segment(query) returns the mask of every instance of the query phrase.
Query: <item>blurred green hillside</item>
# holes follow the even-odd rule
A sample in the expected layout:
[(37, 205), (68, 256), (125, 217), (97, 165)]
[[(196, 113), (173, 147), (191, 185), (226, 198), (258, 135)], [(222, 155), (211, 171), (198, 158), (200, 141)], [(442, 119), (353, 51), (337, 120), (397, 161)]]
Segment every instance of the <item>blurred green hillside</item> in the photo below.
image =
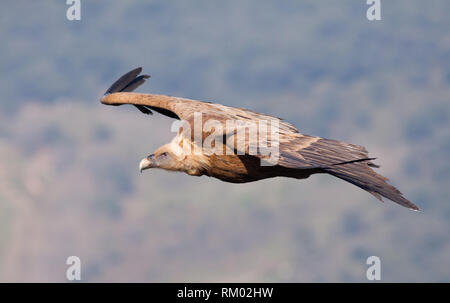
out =
[[(382, 21), (368, 22), (365, 0), (329, 1), (82, 1), (82, 21), (67, 21), (65, 1), (3, 1), (0, 25), (0, 281), (65, 281), (66, 258), (74, 254), (82, 259), (82, 281), (189, 282), (317, 282), (366, 282), (366, 257), (378, 255), (382, 263), (382, 281), (450, 281), (450, 161), (450, 31), (450, 1), (382, 1)], [(160, 93), (239, 106), (281, 117), (296, 125), (301, 132), (365, 145), (382, 167), (378, 170), (423, 210), (417, 214), (386, 200), (384, 205), (360, 189), (331, 176), (315, 176), (303, 181), (278, 178), (247, 184), (229, 184), (213, 179), (159, 171), (138, 172), (138, 162), (174, 136), (170, 131), (171, 120), (160, 115), (146, 116), (131, 107), (105, 107), (98, 102), (102, 94), (117, 77), (138, 65), (153, 77), (138, 91)]]

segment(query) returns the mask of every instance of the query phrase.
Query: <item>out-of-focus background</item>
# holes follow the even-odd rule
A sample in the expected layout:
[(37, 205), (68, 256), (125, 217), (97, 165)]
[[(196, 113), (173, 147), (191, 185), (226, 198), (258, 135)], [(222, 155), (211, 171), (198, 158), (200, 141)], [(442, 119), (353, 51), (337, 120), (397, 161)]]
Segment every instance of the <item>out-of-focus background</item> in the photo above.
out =
[[(381, 1), (381, 21), (366, 20), (366, 0), (336, 1), (81, 1), (81, 21), (66, 20), (67, 1), (34, 1), (7, 0), (0, 5), (0, 281), (66, 281), (66, 257), (75, 255), (81, 258), (83, 281), (184, 282), (361, 282), (366, 281), (366, 258), (373, 255), (381, 258), (382, 282), (450, 281), (450, 16), (450, 1)], [(120, 75), (140, 65), (153, 77), (138, 90), (216, 102), (280, 116), (296, 125), (300, 132), (365, 145), (382, 167), (378, 170), (424, 211), (416, 213), (388, 201), (383, 204), (369, 194), (332, 176), (313, 176), (305, 181), (277, 178), (239, 186), (212, 179), (154, 170), (139, 174), (138, 161), (172, 138), (171, 119), (157, 114), (147, 117), (131, 107), (105, 107), (98, 102), (103, 93)]]

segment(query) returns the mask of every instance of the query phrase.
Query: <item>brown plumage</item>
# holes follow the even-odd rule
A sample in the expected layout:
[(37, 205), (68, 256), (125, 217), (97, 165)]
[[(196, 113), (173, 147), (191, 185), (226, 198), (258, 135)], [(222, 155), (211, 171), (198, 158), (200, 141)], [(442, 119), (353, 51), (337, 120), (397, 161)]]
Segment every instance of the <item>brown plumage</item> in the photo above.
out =
[[(184, 121), (175, 138), (169, 143), (161, 147), (153, 154), (142, 160), (140, 164), (141, 171), (150, 168), (160, 168), (168, 170), (185, 172), (196, 176), (207, 175), (227, 182), (242, 183), (280, 176), (302, 179), (316, 173), (327, 173), (349, 182), (369, 192), (382, 201), (383, 196), (403, 206), (416, 210), (419, 208), (404, 197), (397, 189), (386, 182), (388, 179), (376, 173), (372, 168), (378, 166), (373, 163), (364, 147), (333, 140), (300, 134), (294, 126), (280, 119), (241, 108), (230, 107), (218, 104), (161, 95), (134, 93), (130, 92), (149, 79), (148, 75), (138, 76), (143, 69), (138, 68), (124, 75), (112, 85), (101, 99), (101, 103), (108, 105), (116, 105), (130, 104), (136, 106), (142, 113), (150, 114), (154, 111), (178, 120)], [(230, 132), (225, 124), (234, 121), (253, 123), (259, 126), (267, 121), (268, 129), (259, 129), (256, 138), (250, 135), (251, 131), (244, 125), (239, 124)], [(200, 128), (201, 135), (197, 139), (194, 135), (199, 117), (201, 117)], [(262, 134), (271, 134), (272, 127), (272, 123), (276, 123), (275, 131), (277, 140)], [(211, 145), (214, 151), (203, 148), (207, 140), (214, 141)], [(218, 121), (219, 125), (207, 126), (207, 121)], [(276, 163), (270, 162), (275, 154)], [(261, 143), (262, 136), (266, 142)]]

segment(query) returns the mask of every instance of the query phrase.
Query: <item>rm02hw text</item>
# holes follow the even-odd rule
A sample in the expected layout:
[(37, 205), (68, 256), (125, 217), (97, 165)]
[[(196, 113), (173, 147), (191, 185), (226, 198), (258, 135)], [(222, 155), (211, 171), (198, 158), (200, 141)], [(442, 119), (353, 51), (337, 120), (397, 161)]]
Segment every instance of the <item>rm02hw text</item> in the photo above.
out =
[(220, 291), (215, 291), (211, 289), (196, 289), (186, 287), (177, 291), (177, 298), (201, 298), (207, 301), (212, 297), (231, 298), (271, 298), (273, 294), (273, 288), (245, 287), (236, 287), (220, 288)]

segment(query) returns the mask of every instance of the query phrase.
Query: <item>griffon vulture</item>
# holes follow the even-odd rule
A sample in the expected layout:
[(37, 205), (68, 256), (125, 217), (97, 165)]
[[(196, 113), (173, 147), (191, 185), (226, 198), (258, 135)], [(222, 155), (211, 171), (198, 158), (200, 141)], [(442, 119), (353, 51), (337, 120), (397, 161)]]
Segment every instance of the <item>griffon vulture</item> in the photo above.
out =
[[(121, 77), (109, 88), (101, 99), (101, 104), (114, 105), (132, 104), (143, 113), (150, 114), (154, 111), (172, 118), (180, 120), (177, 136), (169, 143), (164, 145), (140, 162), (139, 167), (140, 171), (151, 168), (160, 168), (172, 171), (178, 171), (197, 176), (205, 175), (233, 183), (244, 183), (279, 176), (304, 179), (315, 173), (327, 173), (351, 183), (370, 193), (380, 200), (384, 197), (412, 210), (418, 210), (418, 207), (403, 197), (401, 192), (386, 182), (388, 179), (376, 173), (372, 168), (380, 167), (371, 162), (375, 158), (369, 158), (367, 150), (361, 146), (299, 133), (294, 126), (280, 119), (241, 108), (230, 107), (218, 104), (162, 95), (135, 93), (131, 92), (146, 81), (150, 76), (140, 74), (143, 68), (136, 68)], [(257, 128), (257, 135), (250, 131), (249, 125), (264, 125), (264, 128)], [(231, 129), (226, 123), (238, 121)], [(206, 140), (210, 146), (205, 149)], [(210, 120), (215, 122), (207, 125)]]

